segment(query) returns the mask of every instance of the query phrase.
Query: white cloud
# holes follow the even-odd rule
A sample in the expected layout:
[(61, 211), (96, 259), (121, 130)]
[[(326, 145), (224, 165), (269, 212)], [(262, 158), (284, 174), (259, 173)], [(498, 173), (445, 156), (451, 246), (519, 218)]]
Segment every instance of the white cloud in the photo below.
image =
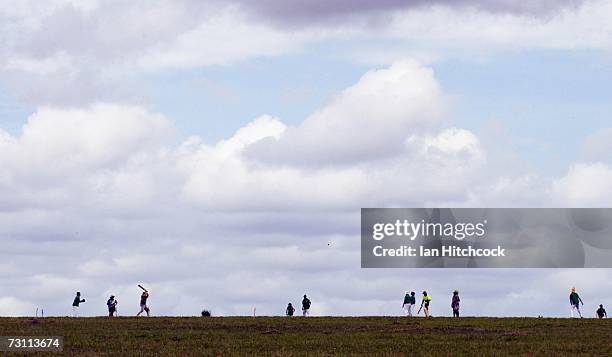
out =
[(5, 69), (10, 70), (16, 70), (39, 75), (45, 75), (64, 70), (70, 70), (73, 64), (72, 62), (72, 58), (63, 52), (58, 52), (52, 56), (40, 59), (34, 58), (16, 56), (8, 58), (5, 64)]
[(573, 207), (609, 207), (612, 202), (612, 168), (602, 163), (581, 163), (573, 165), (565, 176), (553, 182), (552, 189), (554, 197), (563, 204)]
[[(44, 306), (46, 314), (67, 315), (74, 290), (81, 290), (89, 302), (83, 306), (83, 314), (103, 314), (106, 295), (116, 293), (125, 316), (137, 312), (138, 281), (151, 287), (154, 314), (196, 314), (205, 306), (217, 314), (248, 314), (255, 305), (262, 314), (280, 314), (288, 301), (298, 302), (304, 291), (312, 296), (316, 314), (393, 314), (405, 288), (427, 289), (442, 299), (454, 286), (466, 291), (467, 314), (497, 314), (496, 305), (480, 309), (469, 302), (484, 296), (494, 300), (502, 299), (510, 288), (518, 294), (533, 294), (534, 286), (520, 286), (532, 273), (512, 273), (513, 281), (499, 285), (499, 272), (427, 271), (407, 283), (404, 272), (359, 270), (359, 206), (417, 206), (453, 202), (460, 204), (478, 202), (490, 183), (481, 176), (491, 160), (475, 135), (468, 130), (444, 126), (444, 97), (431, 71), (407, 61), (385, 69), (370, 72), (299, 126), (290, 128), (277, 118), (263, 115), (217, 144), (208, 144), (193, 136), (177, 146), (167, 141), (174, 128), (169, 119), (141, 107), (102, 103), (78, 109), (42, 108), (31, 116), (18, 137), (0, 130), (0, 258), (11, 274), (3, 276), (3, 301), (14, 305), (0, 314), (31, 314), (33, 306)], [(610, 169), (602, 164), (578, 165), (552, 186), (554, 191), (583, 202), (605, 202), (610, 199)], [(322, 155), (317, 146), (343, 152), (323, 164), (297, 154), (288, 161), (271, 161), (250, 151), (264, 141), (274, 142), (267, 150), (291, 151), (295, 142), (304, 151)], [(537, 195), (539, 179), (496, 178), (496, 196), (483, 198), (502, 205), (522, 190)], [(528, 313), (559, 314), (547, 293), (539, 296)], [(368, 149), (380, 149), (373, 158), (361, 146), (370, 132), (374, 137)], [(579, 183), (585, 180), (601, 194), (582, 193)], [(547, 286), (548, 275), (544, 274), (536, 287)], [(312, 141), (292, 139), (320, 133)], [(336, 129), (330, 135), (327, 124)], [(523, 314), (514, 310), (503, 313)]]
[(234, 5), (216, 1), (199, 2), (183, 1), (135, 1), (118, 4), (114, 2), (92, 2), (90, 6), (68, 1), (54, 1), (41, 6), (38, 2), (23, 2), (17, 10), (0, 13), (3, 24), (0, 28), (0, 69), (4, 74), (3, 82), (12, 88), (23, 100), (36, 104), (72, 105), (101, 100), (137, 102), (147, 93), (138, 84), (147, 73), (214, 65), (226, 65), (257, 57), (279, 55), (299, 50), (306, 35), (272, 29), (269, 25), (258, 23)]
[[(246, 154), (249, 148), (265, 140), (283, 141), (289, 129), (279, 119), (268, 116), (259, 117), (227, 139), (210, 146), (194, 136), (175, 146), (167, 140), (174, 130), (171, 120), (141, 107), (111, 104), (97, 104), (78, 109), (42, 108), (30, 116), (19, 137), (0, 131), (0, 234), (4, 265), (15, 273), (3, 283), (23, 298), (36, 287), (38, 293), (32, 304), (44, 305), (49, 314), (64, 315), (73, 291), (82, 290), (90, 302), (103, 299), (109, 291), (119, 292), (124, 302), (138, 299), (131, 286), (139, 280), (154, 286), (158, 313), (184, 313), (201, 308), (193, 305), (205, 295), (218, 313), (244, 313), (251, 301), (258, 304), (263, 314), (276, 312), (268, 297), (291, 289), (298, 297), (304, 288), (316, 295), (330, 294), (330, 301), (344, 301), (331, 291), (334, 281), (324, 281), (323, 286), (304, 272), (316, 270), (326, 274), (357, 264), (358, 249), (353, 230), (357, 223), (354, 209), (362, 204), (415, 203), (435, 194), (460, 196), (470, 181), (472, 168), (484, 163), (477, 137), (463, 129), (437, 129), (441, 122), (430, 123), (416, 113), (431, 104), (436, 117), (443, 98), (430, 70), (407, 62), (384, 70), (368, 72), (357, 84), (343, 92), (339, 98), (312, 116), (313, 124), (304, 125), (324, 134), (325, 119), (348, 131), (355, 115), (367, 113), (357, 119), (364, 132), (376, 132), (396, 138), (388, 144), (378, 136), (379, 145), (392, 145), (396, 153), (365, 162), (348, 160), (339, 167), (304, 165), (276, 165)], [(335, 145), (335, 135), (323, 135), (320, 140), (302, 145)], [(345, 132), (342, 138), (346, 152), (359, 149)], [(190, 306), (179, 306), (175, 288), (195, 294), (179, 300)], [(28, 314), (31, 305), (20, 305), (6, 314)], [(321, 304), (318, 313), (341, 311), (333, 304)], [(84, 305), (83, 314), (103, 313), (97, 305)], [(451, 185), (444, 183), (448, 175), (456, 176)], [(392, 99), (388, 106), (382, 102), (385, 93)], [(254, 286), (244, 283), (248, 271)], [(420, 189), (422, 193), (404, 190), (408, 186)], [(35, 263), (41, 259), (48, 263), (43, 267)], [(299, 278), (293, 279), (287, 275), (288, 270)], [(395, 126), (392, 132), (383, 126)], [(227, 280), (215, 279), (223, 274)]]
[(158, 114), (153, 114), (142, 108), (104, 104), (97, 104), (85, 109), (65, 109), (43, 108), (32, 115), (24, 126), (20, 137), (12, 137), (6, 133), (0, 135), (0, 189), (6, 192), (5, 199), (0, 207), (7, 209), (6, 205), (21, 206), (31, 204), (35, 207), (50, 204), (61, 206), (79, 198), (85, 192), (96, 193), (105, 199), (107, 204), (116, 199), (126, 201), (147, 195), (149, 188), (154, 181), (152, 168), (148, 167), (149, 172), (138, 171), (140, 167), (163, 156), (165, 138), (172, 134), (173, 126), (169, 120)]
[(34, 316), (36, 311), (36, 307), (32, 304), (28, 302), (14, 297), (9, 296), (0, 297), (0, 316)]
[[(547, 16), (541, 17), (483, 12), (473, 8), (459, 10), (441, 6), (435, 6), (412, 11), (396, 12), (394, 19), (381, 31), (385, 34), (377, 36), (396, 39), (402, 43), (399, 47), (411, 48), (413, 52), (419, 51), (469, 58), (478, 58), (496, 53), (524, 49), (599, 49), (610, 50), (612, 46), (612, 28), (608, 20), (612, 11), (612, 4), (606, 1), (588, 1), (580, 6), (562, 9)], [(393, 47), (398, 48), (398, 42)]]
[[(210, 209), (244, 210), (315, 209), (323, 205), (328, 208), (343, 209), (387, 203), (400, 204), (416, 204), (428, 196), (432, 200), (442, 197), (461, 197), (486, 159), (477, 137), (465, 129), (440, 129), (445, 100), (431, 71), (412, 62), (402, 62), (385, 69), (368, 72), (354, 85), (345, 90), (327, 105), (306, 119), (299, 127), (287, 127), (277, 120), (265, 117), (258, 119), (239, 131), (231, 138), (212, 147), (206, 145), (192, 146), (190, 155), (183, 152), (180, 166), (189, 169), (187, 182), (183, 189), (185, 199), (199, 207)], [(408, 192), (403, 187), (415, 188)], [(454, 177), (449, 183), (447, 177)]]
[(450, 157), (456, 158), (458, 163), (462, 162), (468, 164), (473, 161), (480, 162), (485, 160), (484, 155), (478, 138), (474, 134), (467, 130), (454, 128), (450, 128), (441, 132), (435, 136), (428, 136), (421, 138), (414, 136), (410, 136), (407, 140), (406, 145), (413, 148), (418, 154), (431, 160), (446, 160)]
[[(99, 100), (134, 102), (142, 101), (146, 94), (139, 84), (147, 74), (217, 65), (229, 65), (255, 58), (301, 53), (312, 45), (329, 46), (335, 50), (329, 55), (368, 64), (386, 65), (408, 57), (431, 61), (452, 57), (480, 60), (484, 56), (519, 49), (595, 49), (610, 50), (612, 34), (609, 18), (612, 11), (612, 5), (605, 1), (588, 1), (578, 6), (542, 6), (537, 16), (530, 16), (530, 6), (516, 5), (500, 6), (500, 11), (486, 11), (490, 3), (454, 6), (442, 2), (437, 6), (390, 7), (384, 21), (369, 21), (366, 15), (350, 16), (350, 21), (329, 21), (304, 27), (272, 23), (253, 14), (251, 7), (225, 1), (139, 1), (125, 3), (57, 1), (47, 2), (24, 1), (18, 6), (6, 6), (0, 14), (3, 24), (0, 29), (0, 66), (4, 73), (4, 82), (25, 100), (35, 104), (81, 104)], [(555, 11), (543, 11), (549, 7)]]
[(186, 32), (179, 35), (171, 41), (159, 43), (147, 49), (136, 58), (136, 70), (154, 71), (159, 69), (188, 68), (213, 65), (222, 65), (254, 57), (275, 56), (297, 51), (304, 39), (303, 35), (296, 35), (275, 30), (263, 24), (250, 23), (248, 18), (237, 9), (231, 7), (226, 9)]
[(315, 165), (338, 164), (371, 160), (401, 153), (403, 140), (409, 135), (427, 132), (438, 126), (446, 106), (446, 102), (431, 69), (423, 67), (412, 61), (405, 61), (394, 64), (388, 68), (370, 71), (363, 75), (357, 83), (341, 92), (324, 107), (313, 114), (297, 127), (289, 127), (280, 139), (266, 140), (248, 150), (252, 158), (273, 163), (294, 163)]
[[(2, 208), (8, 211), (33, 207), (61, 207), (78, 202), (78, 206), (117, 216), (135, 214), (127, 211), (156, 211), (156, 200), (164, 200), (171, 206), (186, 204), (212, 211), (236, 210), (249, 212), (294, 209), (316, 210), (321, 207), (337, 210), (349, 210), (354, 207), (382, 205), (413, 205), (443, 199), (466, 200), (469, 186), (476, 182), (479, 168), (486, 163), (486, 157), (477, 137), (465, 129), (441, 129), (445, 100), (431, 70), (410, 62), (402, 62), (385, 69), (370, 71), (326, 106), (311, 116), (300, 127), (288, 127), (275, 117), (263, 116), (237, 131), (235, 135), (212, 146), (192, 137), (174, 149), (166, 143), (167, 133), (172, 131), (171, 122), (162, 116), (134, 106), (98, 104), (85, 109), (63, 109), (43, 108), (31, 116), (18, 138), (4, 133), (0, 136), (1, 187), (7, 193)], [(258, 155), (261, 143), (267, 143), (267, 155)], [(270, 161), (270, 157), (288, 158), (287, 162)]]
[(603, 162), (608, 164), (612, 164), (612, 155), (609, 154), (612, 152), (612, 128), (604, 128), (590, 135), (586, 138), (581, 151), (581, 160), (589, 162)]
[(35, 171), (39, 172), (38, 177), (68, 177), (92, 168), (108, 168), (131, 159), (138, 154), (157, 146), (173, 127), (170, 121), (158, 114), (152, 114), (141, 108), (102, 104), (98, 104), (86, 109), (65, 109), (43, 108), (33, 114), (23, 128), (21, 136), (15, 139), (5, 134), (0, 144), (3, 148), (0, 157), (5, 170), (11, 170), (18, 180), (21, 174), (30, 175)]

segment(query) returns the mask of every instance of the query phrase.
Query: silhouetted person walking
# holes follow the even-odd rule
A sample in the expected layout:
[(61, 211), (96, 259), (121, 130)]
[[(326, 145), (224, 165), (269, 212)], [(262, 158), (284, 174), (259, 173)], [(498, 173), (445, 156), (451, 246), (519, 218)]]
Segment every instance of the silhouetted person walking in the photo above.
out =
[(607, 313), (602, 304), (601, 305), (600, 303), (599, 308), (596, 312), (597, 317), (600, 318), (607, 318)]
[(309, 310), (311, 305), (311, 301), (307, 298), (307, 295), (304, 295), (303, 298), (302, 302), (302, 306), (303, 316), (305, 317), (309, 315)]
[(109, 299), (107, 300), (107, 304), (109, 315), (109, 317), (114, 317), (116, 312), (116, 307), (118, 303), (118, 301), (116, 300), (114, 295), (111, 295)]
[(288, 305), (286, 309), (286, 316), (292, 317), (295, 311), (295, 309), (292, 305), (292, 303), (288, 303)]
[(457, 290), (456, 289), (453, 293), (451, 305), (451, 307), (453, 311), (453, 317), (459, 317), (460, 315), (459, 311), (460, 309), (460, 302), (459, 291)]
[(81, 294), (80, 292), (76, 292), (76, 295), (73, 301), (72, 307), (73, 313), (73, 317), (78, 317), (78, 312), (80, 304), (81, 303), (86, 302), (84, 301), (86, 300), (81, 298)]

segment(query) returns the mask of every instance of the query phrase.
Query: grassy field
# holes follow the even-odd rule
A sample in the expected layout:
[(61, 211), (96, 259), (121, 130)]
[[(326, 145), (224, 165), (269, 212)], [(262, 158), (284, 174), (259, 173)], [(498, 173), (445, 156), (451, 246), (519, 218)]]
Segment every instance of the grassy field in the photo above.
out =
[(327, 317), (292, 318), (272, 317), (229, 317), (195, 318), (158, 317), (154, 318), (47, 318), (37, 320), (26, 318), (0, 318), (0, 335), (29, 335), (64, 336), (64, 354), (85, 355), (258, 355), (277, 355), (281, 356), (302, 355), (470, 355), (612, 355), (612, 320), (580, 319), (490, 318), (432, 318), (370, 317), (339, 318)]

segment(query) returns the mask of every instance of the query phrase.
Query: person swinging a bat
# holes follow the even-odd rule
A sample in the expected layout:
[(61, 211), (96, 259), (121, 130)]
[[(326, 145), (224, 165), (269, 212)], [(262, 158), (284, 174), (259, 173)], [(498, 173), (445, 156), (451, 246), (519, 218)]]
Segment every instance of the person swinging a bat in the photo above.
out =
[(142, 289), (143, 293), (141, 294), (140, 305), (140, 310), (136, 316), (140, 316), (143, 312), (146, 312), (148, 318), (150, 315), (150, 310), (148, 306), (147, 305), (147, 299), (149, 298), (149, 294), (148, 290), (143, 287), (143, 286), (139, 284), (138, 287)]

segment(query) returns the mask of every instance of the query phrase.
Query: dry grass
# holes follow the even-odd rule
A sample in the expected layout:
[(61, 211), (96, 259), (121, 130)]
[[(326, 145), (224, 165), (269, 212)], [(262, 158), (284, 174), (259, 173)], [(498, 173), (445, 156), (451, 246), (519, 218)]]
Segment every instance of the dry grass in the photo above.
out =
[(492, 318), (439, 318), (357, 317), (286, 318), (280, 317), (232, 317), (192, 318), (159, 317), (155, 318), (46, 318), (35, 321), (24, 318), (0, 318), (0, 335), (64, 335), (65, 354), (84, 355), (266, 355), (284, 356), (305, 355), (478, 355), (612, 355), (612, 320), (580, 319)]

